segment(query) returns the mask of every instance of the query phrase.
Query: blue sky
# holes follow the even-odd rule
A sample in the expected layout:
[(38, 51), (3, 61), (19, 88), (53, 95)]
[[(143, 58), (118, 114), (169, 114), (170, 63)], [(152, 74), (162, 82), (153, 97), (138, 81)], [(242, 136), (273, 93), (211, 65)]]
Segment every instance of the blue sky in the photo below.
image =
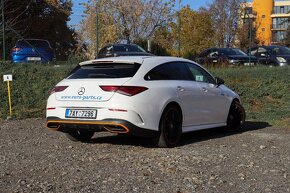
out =
[[(78, 25), (82, 19), (83, 10), (83, 6), (79, 5), (79, 3), (87, 2), (87, 0), (72, 0), (73, 4), (74, 4), (73, 9), (73, 13), (71, 16), (71, 21), (67, 24), (73, 27), (77, 27), (75, 26)], [(181, 0), (181, 6), (190, 5), (191, 8), (195, 10), (199, 9), (202, 6), (206, 6), (207, 4), (212, 2), (214, 0)], [(177, 0), (176, 0), (177, 2), (179, 1)]]

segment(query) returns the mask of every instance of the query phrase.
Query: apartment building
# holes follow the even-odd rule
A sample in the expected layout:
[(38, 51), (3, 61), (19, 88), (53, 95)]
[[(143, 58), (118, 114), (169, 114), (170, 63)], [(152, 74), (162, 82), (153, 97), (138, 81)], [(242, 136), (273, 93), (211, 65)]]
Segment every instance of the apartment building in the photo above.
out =
[(248, 22), (253, 22), (253, 26), (255, 27), (256, 33), (256, 37), (261, 45), (278, 44), (282, 42), (286, 35), (286, 31), (290, 23), (290, 0), (253, 0), (252, 2), (242, 3), (243, 14), (242, 19)]

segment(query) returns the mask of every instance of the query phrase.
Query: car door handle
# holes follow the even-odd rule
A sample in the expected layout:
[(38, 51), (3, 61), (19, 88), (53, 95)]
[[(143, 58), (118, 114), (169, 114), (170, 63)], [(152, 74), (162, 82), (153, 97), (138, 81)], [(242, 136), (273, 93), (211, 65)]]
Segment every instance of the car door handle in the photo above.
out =
[(202, 87), (202, 91), (205, 92), (209, 92), (207, 91), (209, 90), (204, 87)]
[(178, 91), (184, 92), (183, 91), (185, 90), (184, 87), (179, 86), (177, 87)]

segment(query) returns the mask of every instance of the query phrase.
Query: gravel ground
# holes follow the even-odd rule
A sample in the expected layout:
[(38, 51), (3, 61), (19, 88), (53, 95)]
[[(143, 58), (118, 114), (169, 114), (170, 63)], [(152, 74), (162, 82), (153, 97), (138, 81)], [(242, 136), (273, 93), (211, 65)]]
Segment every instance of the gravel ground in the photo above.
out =
[(169, 149), (153, 148), (150, 140), (125, 136), (119, 136), (108, 133), (97, 133), (89, 144), (69, 141), (62, 133), (46, 130), (44, 119), (29, 119), (18, 121), (0, 121), (0, 192), (96, 192), (114, 192), (118, 193), (125, 192), (162, 192), (171, 193), (204, 192), (227, 192), (231, 193), (238, 192), (279, 192), (283, 193), (290, 192), (290, 129), (285, 129), (271, 127), (265, 123), (247, 122), (245, 131), (240, 133), (225, 133), (217, 129), (196, 132), (184, 135), (180, 147)]

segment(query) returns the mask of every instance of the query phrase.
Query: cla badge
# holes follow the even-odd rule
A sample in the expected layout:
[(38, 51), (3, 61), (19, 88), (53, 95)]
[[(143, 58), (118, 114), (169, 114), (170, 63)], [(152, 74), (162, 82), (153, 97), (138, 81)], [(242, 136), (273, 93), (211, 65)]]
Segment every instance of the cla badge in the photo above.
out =
[(78, 90), (78, 95), (83, 95), (85, 93), (85, 89), (86, 88), (82, 87)]

